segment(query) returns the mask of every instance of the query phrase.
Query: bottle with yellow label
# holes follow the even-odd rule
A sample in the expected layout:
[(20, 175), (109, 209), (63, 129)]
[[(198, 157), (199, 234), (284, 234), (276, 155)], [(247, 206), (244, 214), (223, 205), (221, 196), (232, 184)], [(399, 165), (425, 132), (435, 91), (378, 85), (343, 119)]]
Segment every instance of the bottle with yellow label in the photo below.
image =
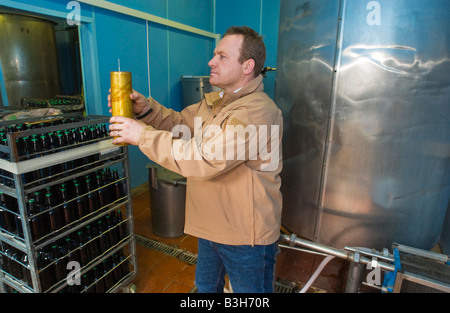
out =
[[(130, 98), (130, 94), (132, 93), (132, 83), (131, 72), (116, 71), (110, 73), (111, 87), (111, 96), (112, 116), (121, 116), (130, 118), (134, 118), (133, 111), (133, 102)], [(122, 143), (121, 146), (128, 145), (127, 143)]]

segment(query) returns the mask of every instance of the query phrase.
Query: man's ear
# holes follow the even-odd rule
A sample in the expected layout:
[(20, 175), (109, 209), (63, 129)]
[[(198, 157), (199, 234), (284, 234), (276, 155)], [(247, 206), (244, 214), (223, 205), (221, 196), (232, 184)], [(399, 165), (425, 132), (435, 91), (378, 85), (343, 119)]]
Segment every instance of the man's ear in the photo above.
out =
[(243, 66), (244, 74), (249, 75), (253, 72), (255, 65), (255, 61), (253, 59), (249, 59), (245, 61), (244, 60)]

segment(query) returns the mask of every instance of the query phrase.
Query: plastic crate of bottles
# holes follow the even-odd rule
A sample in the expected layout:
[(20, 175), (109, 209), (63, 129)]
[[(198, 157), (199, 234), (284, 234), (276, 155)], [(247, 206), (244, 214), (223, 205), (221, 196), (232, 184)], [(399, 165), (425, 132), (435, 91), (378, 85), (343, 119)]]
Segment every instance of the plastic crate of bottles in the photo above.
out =
[(14, 121), (6, 121), (0, 122), (0, 148), (1, 158), (7, 160), (14, 162), (22, 161), (73, 148), (100, 140), (109, 138), (107, 127), (109, 117), (93, 116), (85, 117), (81, 115), (60, 115), (62, 116), (47, 117), (44, 121), (41, 117), (28, 118), (23, 121), (19, 119)]
[(78, 96), (55, 96), (57, 97), (47, 99), (33, 98), (26, 98), (28, 97), (23, 98), (21, 102), (23, 108), (27, 109), (46, 108), (55, 108), (63, 110), (64, 112), (75, 111), (82, 111), (84, 108), (84, 102), (82, 98)]

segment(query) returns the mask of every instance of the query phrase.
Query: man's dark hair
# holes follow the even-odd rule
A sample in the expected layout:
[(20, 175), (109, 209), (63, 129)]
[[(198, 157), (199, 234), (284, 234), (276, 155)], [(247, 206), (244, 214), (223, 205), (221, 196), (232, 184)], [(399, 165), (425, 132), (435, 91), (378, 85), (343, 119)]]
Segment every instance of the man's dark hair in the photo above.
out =
[(253, 73), (256, 78), (261, 72), (264, 66), (266, 57), (266, 48), (262, 38), (256, 31), (249, 27), (245, 26), (231, 26), (226, 32), (223, 37), (230, 35), (242, 35), (244, 38), (241, 49), (240, 54), (239, 62), (242, 64), (245, 60), (253, 59), (255, 63), (255, 67)]

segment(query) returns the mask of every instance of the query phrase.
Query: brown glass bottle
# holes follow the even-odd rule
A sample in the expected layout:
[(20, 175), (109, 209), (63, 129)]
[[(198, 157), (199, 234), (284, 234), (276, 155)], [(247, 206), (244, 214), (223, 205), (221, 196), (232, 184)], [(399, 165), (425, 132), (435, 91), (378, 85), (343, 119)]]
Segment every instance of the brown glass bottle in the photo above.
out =
[(63, 188), (59, 191), (61, 191), (62, 208), (64, 219), (65, 226), (77, 220), (78, 218), (77, 210), (74, 207), (74, 202), (72, 201), (69, 202), (69, 196), (67, 190), (68, 189)]
[(80, 262), (80, 255), (76, 241), (70, 237), (66, 237), (65, 242), (65, 248), (67, 252), (66, 259), (66, 264), (69, 262), (73, 261)]
[(92, 259), (96, 258), (99, 254), (100, 256), (100, 249), (98, 246), (98, 244), (97, 239), (93, 239), (96, 237), (96, 234), (92, 225), (87, 225), (85, 229), (86, 231), (87, 242), (88, 242), (89, 253)]
[(105, 259), (102, 263), (103, 263), (103, 278), (105, 286), (106, 291), (107, 291), (113, 287), (114, 283), (114, 278), (112, 272), (110, 272), (111, 268), (111, 263), (110, 265), (109, 259)]
[(39, 274), (39, 278), (42, 292), (46, 291), (47, 289), (51, 287), (54, 281), (53, 278), (54, 276), (50, 269), (50, 267), (46, 267), (49, 265), (49, 256), (48, 252), (43, 249), (42, 249), (38, 251), (37, 260), (38, 269), (40, 270)]
[(98, 236), (99, 247), (102, 254), (103, 253), (110, 247), (109, 238), (106, 232), (106, 228), (102, 220), (101, 219), (97, 221), (97, 226), (99, 238)]
[(102, 278), (103, 270), (102, 272), (99, 266), (93, 268), (94, 277), (95, 281), (95, 289), (96, 293), (105, 293), (106, 291), (104, 280)]
[(10, 248), (10, 246), (8, 244), (1, 242), (0, 243), (2, 254), (0, 254), (0, 258), (2, 266), (2, 270), (8, 273), (12, 272), (11, 271), (10, 257), (7, 257), (11, 254), (9, 250)]
[(104, 207), (108, 204), (107, 199), (107, 193), (105, 193), (104, 188), (103, 189), (104, 183), (102, 179), (101, 180), (101, 175), (96, 175), (97, 194), (99, 208), (103, 208)]
[(51, 248), (51, 257), (53, 264), (55, 276), (56, 281), (59, 281), (65, 278), (67, 272), (64, 265), (66, 263), (63, 258), (62, 260), (61, 257), (59, 247), (58, 245), (54, 244)]
[(75, 189), (75, 196), (76, 198), (75, 203), (77, 214), (79, 218), (82, 218), (89, 213), (88, 205), (86, 201), (87, 200), (85, 196), (83, 196), (83, 191), (82, 193), (81, 187), (79, 183), (75, 183), (74, 185)]
[(123, 197), (124, 195), (122, 181), (119, 181), (119, 175), (117, 170), (113, 170), (112, 179), (114, 182), (114, 192), (115, 200), (117, 200)]
[(49, 223), (50, 229), (52, 232), (57, 230), (61, 228), (63, 224), (63, 216), (60, 205), (59, 207), (58, 207), (53, 204), (52, 194), (48, 192), (45, 196), (45, 210), (48, 210)]
[(99, 208), (97, 195), (95, 192), (95, 188), (93, 187), (93, 183), (90, 179), (86, 179), (86, 183), (88, 195), (87, 196), (89, 208), (90, 212), (96, 212)]
[(122, 213), (120, 209), (116, 211), (116, 217), (118, 226), (116, 227), (118, 231), (118, 239), (119, 241), (126, 237), (127, 233), (126, 230), (126, 222), (124, 222)]
[(0, 217), (2, 225), (0, 226), (4, 229), (12, 233), (13, 233), (17, 230), (16, 227), (16, 223), (14, 214), (8, 211), (12, 209), (7, 200), (7, 196), (2, 193), (4, 192), (0, 192), (0, 213), (3, 217)]
[(4, 230), (8, 230), (7, 221), (7, 214), (6, 208), (4, 208), (3, 204), (0, 204), (0, 228)]
[(127, 259), (124, 254), (122, 250), (120, 250), (114, 255), (117, 261), (115, 262), (120, 263), (122, 274), (123, 276), (127, 275), (130, 271), (129, 264)]
[(115, 221), (113, 216), (109, 214), (105, 216), (105, 221), (108, 231), (109, 240), (111, 245), (112, 246), (118, 243), (118, 238), (116, 230), (114, 227), (115, 227)]
[(20, 266), (15, 260), (17, 253), (15, 248), (11, 246), (7, 246), (4, 251), (5, 257), (6, 262), (7, 264), (6, 268), (8, 273), (9, 274), (17, 278), (21, 277), (22, 276), (22, 272)]
[(11, 265), (13, 269), (13, 272), (10, 274), (14, 274), (12, 275), (19, 280), (22, 280), (23, 278), (22, 265), (19, 263), (22, 256), (22, 252), (14, 248), (12, 252), (12, 263)]
[(40, 212), (39, 211), (36, 201), (34, 198), (30, 198), (28, 202), (29, 221), (31, 233), (32, 240), (36, 240), (42, 237), (44, 233), (44, 230), (43, 215), (35, 215)]
[(119, 264), (120, 262), (116, 256), (116, 254), (113, 254), (110, 258), (112, 264), (114, 281), (116, 283), (120, 281), (123, 277), (123, 274), (121, 264)]
[(60, 150), (65, 150), (66, 145), (67, 147), (67, 142), (66, 138), (62, 132), (61, 131), (57, 131), (56, 137), (57, 141), (57, 145), (59, 148), (63, 148)]
[(29, 264), (28, 257), (27, 253), (24, 253), (21, 259), (21, 263), (25, 266), (22, 266), (23, 280), (29, 287), (33, 287), (31, 274), (30, 270), (28, 266)]
[[(16, 214), (15, 216), (14, 214), (15, 219), (17, 234), (20, 238), (24, 238), (23, 228), (21, 215), (20, 214)], [(1, 211), (1, 207), (0, 209)]]
[(95, 286), (91, 286), (94, 282), (93, 273), (92, 271), (88, 271), (86, 274), (82, 275), (81, 280), (81, 286), (82, 292), (87, 293), (93, 293), (95, 290)]
[(87, 243), (87, 235), (86, 237), (83, 231), (79, 231), (76, 235), (78, 245), (79, 249), (80, 259), (80, 265), (83, 266), (87, 265), (91, 260), (92, 259), (90, 253), (89, 246)]

